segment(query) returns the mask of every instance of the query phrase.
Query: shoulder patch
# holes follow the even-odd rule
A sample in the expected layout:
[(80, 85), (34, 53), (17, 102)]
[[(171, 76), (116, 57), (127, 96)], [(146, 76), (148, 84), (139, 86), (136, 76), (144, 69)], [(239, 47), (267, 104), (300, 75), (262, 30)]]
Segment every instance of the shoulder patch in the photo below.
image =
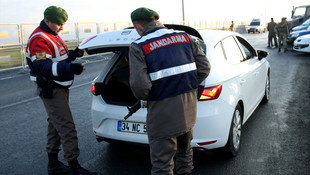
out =
[(44, 51), (39, 51), (41, 52), (36, 52), (36, 59), (37, 61), (41, 60), (45, 60), (46, 58), (46, 52)]

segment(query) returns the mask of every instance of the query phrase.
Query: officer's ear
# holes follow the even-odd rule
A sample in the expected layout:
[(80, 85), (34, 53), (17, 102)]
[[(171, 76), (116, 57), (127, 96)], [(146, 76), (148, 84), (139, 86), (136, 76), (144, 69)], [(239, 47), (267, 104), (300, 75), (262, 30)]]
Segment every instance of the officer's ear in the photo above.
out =
[(142, 36), (142, 32), (144, 28), (143, 27), (141, 24), (137, 23), (133, 23), (134, 27), (139, 35)]
[(48, 27), (49, 25), (49, 24), (52, 22), (47, 19), (44, 19), (44, 21)]

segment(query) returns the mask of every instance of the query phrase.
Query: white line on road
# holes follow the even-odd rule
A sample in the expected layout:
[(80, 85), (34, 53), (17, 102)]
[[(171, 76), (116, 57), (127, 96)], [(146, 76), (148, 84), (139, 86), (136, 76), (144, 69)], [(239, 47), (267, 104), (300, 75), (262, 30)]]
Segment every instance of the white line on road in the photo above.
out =
[[(39, 96), (35, 96), (37, 97), (34, 97), (24, 100), (10, 104), (3, 106), (0, 107), (0, 110), (2, 110), (6, 108), (12, 107), (13, 106), (18, 105), (29, 102), (35, 100), (39, 99)], [(81, 87), (87, 85), (88, 85), (93, 81), (89, 81), (91, 82), (88, 82), (77, 85), (70, 87), (70, 89), (73, 89)]]

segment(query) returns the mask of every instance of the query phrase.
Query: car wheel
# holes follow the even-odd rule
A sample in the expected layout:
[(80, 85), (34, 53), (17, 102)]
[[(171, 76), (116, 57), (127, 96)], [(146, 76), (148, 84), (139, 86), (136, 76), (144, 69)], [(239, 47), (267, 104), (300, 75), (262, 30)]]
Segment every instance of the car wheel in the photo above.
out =
[(233, 156), (231, 157), (237, 156), (240, 146), (241, 137), (242, 119), (242, 110), (239, 104), (238, 104), (235, 109), (232, 120), (231, 124), (230, 129), (229, 137), (227, 143), (225, 147), (225, 150), (228, 155), (229, 156)]
[(262, 100), (263, 103), (267, 103), (269, 101), (270, 95), (270, 78), (269, 73), (268, 71), (267, 78), (265, 88), (265, 94)]

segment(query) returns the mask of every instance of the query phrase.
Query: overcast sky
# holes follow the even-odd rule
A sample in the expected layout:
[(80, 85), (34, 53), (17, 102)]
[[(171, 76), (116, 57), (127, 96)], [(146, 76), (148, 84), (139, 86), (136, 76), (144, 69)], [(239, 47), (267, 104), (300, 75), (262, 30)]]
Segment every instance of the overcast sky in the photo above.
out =
[[(130, 13), (138, 7), (148, 7), (158, 12), (160, 16), (160, 21), (182, 21), (182, 0), (0, 0), (0, 23), (39, 23), (43, 18), (43, 13), (46, 8), (51, 5), (55, 5), (64, 8), (67, 12), (69, 16), (68, 22), (130, 22)], [(280, 21), (281, 17), (285, 16), (289, 18), (293, 6), (310, 4), (310, 0), (260, 0), (256, 1), (246, 0), (184, 0), (185, 14), (185, 21), (206, 21), (211, 20), (232, 21), (249, 21), (253, 18), (266, 18), (269, 22), (270, 17), (274, 17), (276, 21)]]

